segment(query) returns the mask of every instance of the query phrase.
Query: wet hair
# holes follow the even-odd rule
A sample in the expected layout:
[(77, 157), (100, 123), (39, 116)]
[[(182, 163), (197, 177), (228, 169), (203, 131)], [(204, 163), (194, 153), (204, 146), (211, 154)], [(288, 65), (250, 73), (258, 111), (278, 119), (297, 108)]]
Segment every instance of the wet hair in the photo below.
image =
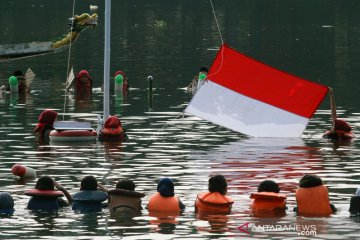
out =
[(161, 196), (166, 197), (173, 197), (174, 195), (174, 186), (173, 181), (169, 178), (164, 178), (160, 180), (157, 186), (157, 190), (160, 194)]
[(323, 185), (323, 183), (321, 179), (317, 176), (315, 175), (307, 174), (303, 176), (299, 182), (299, 186), (302, 188), (309, 188), (318, 186)]
[(23, 76), (23, 72), (19, 70), (16, 71), (12, 74), (17, 77), (18, 76)]
[(5, 192), (0, 192), (0, 210), (2, 210), (13, 209), (14, 207), (14, 201), (12, 197), (9, 193)]
[(37, 181), (36, 186), (35, 184), (35, 189), (40, 190), (54, 190), (54, 184), (53, 179), (49, 176), (44, 176), (40, 177)]
[(131, 191), (134, 191), (135, 189), (135, 184), (132, 180), (126, 179), (122, 179), (120, 180), (119, 180), (116, 186), (116, 189), (123, 189)]
[(215, 175), (210, 178), (208, 182), (208, 190), (211, 192), (218, 192), (222, 194), (223, 195), (225, 195), (227, 191), (227, 182), (225, 177), (221, 175)]
[(24, 75), (22, 71), (18, 70), (14, 72), (13, 75), (13, 76), (17, 77), (18, 80), (20, 80), (24, 79)]
[(96, 181), (95, 177), (90, 175), (91, 176), (87, 176), (82, 179), (81, 182), (80, 190), (85, 191), (97, 190), (97, 179)]
[(202, 66), (199, 71), (200, 72), (208, 72), (208, 68), (204, 66)]
[(269, 180), (265, 180), (261, 182), (258, 187), (258, 192), (270, 192), (279, 193), (280, 191), (280, 189), (278, 185), (275, 181)]

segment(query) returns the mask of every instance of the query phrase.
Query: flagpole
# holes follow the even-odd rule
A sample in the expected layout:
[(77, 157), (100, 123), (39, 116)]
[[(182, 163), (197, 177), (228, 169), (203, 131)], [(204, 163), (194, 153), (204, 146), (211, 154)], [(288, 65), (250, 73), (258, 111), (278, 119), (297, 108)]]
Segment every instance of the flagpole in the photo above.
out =
[(105, 30), (104, 51), (104, 77), (103, 75), (104, 81), (104, 85), (103, 89), (104, 93), (103, 97), (103, 121), (107, 120), (106, 119), (109, 115), (109, 107), (110, 83), (109, 79), (110, 73), (110, 35), (111, 13), (111, 0), (105, 0)]

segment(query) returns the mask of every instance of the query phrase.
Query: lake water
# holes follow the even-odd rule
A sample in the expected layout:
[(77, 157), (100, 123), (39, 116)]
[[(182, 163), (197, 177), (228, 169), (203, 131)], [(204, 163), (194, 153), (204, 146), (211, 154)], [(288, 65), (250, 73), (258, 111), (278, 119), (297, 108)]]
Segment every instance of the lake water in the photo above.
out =
[[(329, 102), (327, 96), (314, 115), (302, 137), (291, 139), (251, 138), (188, 115), (183, 116), (183, 111), (192, 96), (183, 89), (202, 65), (210, 66), (221, 43), (209, 1), (124, 1), (112, 2), (111, 73), (123, 69), (129, 78), (131, 89), (126, 99), (111, 94), (110, 113), (119, 115), (130, 139), (123, 143), (37, 144), (32, 133), (38, 116), (44, 108), (56, 109), (64, 119), (89, 120), (96, 127), (96, 116), (102, 112), (102, 92), (97, 88), (90, 99), (78, 99), (72, 94), (65, 94), (64, 85), (67, 69), (68, 51), (26, 59), (0, 63), (0, 78), (4, 82), (14, 70), (31, 68), (37, 76), (29, 96), (2, 94), (0, 100), (0, 190), (10, 192), (15, 200), (16, 210), (13, 216), (0, 218), (0, 239), (120, 239), (295, 239), (314, 238), (292, 230), (272, 232), (250, 230), (250, 234), (239, 231), (238, 226), (249, 223), (249, 227), (265, 225), (287, 225), (315, 226), (317, 239), (356, 239), (359, 235), (359, 217), (352, 217), (348, 211), (350, 198), (360, 184), (360, 146), (358, 141), (340, 145), (324, 141), (321, 136), (330, 126)], [(359, 135), (360, 106), (358, 101), (360, 69), (360, 1), (341, 1), (266, 1), (227, 0), (229, 1), (213, 1), (225, 42), (240, 51), (267, 64), (296, 75), (334, 88), (339, 116), (352, 124), (355, 134)], [(9, 171), (16, 162), (36, 169), (38, 175), (51, 175), (72, 193), (78, 192), (81, 178), (87, 175), (93, 175), (108, 188), (113, 188), (119, 178), (127, 177), (135, 181), (138, 190), (147, 194), (142, 203), (144, 207), (150, 195), (155, 193), (158, 180), (163, 177), (171, 177), (175, 183), (175, 192), (186, 205), (186, 210), (175, 222), (158, 224), (144, 208), (141, 216), (127, 221), (110, 216), (108, 209), (96, 214), (75, 214), (69, 206), (54, 214), (36, 214), (25, 209), (29, 198), (23, 192), (34, 187), (35, 180), (21, 181)], [(0, 43), (14, 43), (51, 40), (66, 32), (67, 22), (72, 13), (72, 1), (48, 0), (0, 0)], [(87, 12), (91, 3), (99, 5), (99, 26), (82, 33), (70, 52), (70, 63), (76, 72), (86, 68), (94, 78), (94, 86), (98, 88), (102, 84), (103, 68), (103, 1), (76, 1), (75, 13)], [(329, 188), (331, 201), (340, 211), (328, 218), (307, 218), (297, 216), (292, 210), (296, 205), (294, 193), (304, 173), (318, 174)], [(222, 173), (228, 180), (228, 193), (235, 201), (232, 213), (226, 217), (209, 220), (196, 218), (193, 206), (197, 193), (206, 190), (209, 176)], [(281, 192), (288, 196), (286, 216), (277, 218), (256, 218), (249, 214), (249, 195), (256, 190), (259, 182), (271, 178), (280, 184)], [(154, 93), (151, 105), (148, 98), (147, 78), (150, 74), (154, 77)]]

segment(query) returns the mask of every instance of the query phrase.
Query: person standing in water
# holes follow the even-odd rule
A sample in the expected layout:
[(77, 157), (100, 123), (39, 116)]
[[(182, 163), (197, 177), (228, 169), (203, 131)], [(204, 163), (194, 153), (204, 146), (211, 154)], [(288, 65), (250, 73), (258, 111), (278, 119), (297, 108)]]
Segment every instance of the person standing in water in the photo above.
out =
[(349, 123), (344, 120), (340, 119), (337, 118), (336, 107), (334, 95), (333, 90), (330, 86), (329, 89), (329, 93), (331, 110), (332, 126), (330, 130), (326, 132), (323, 136), (323, 138), (328, 139), (333, 141), (342, 140), (351, 140), (349, 139), (355, 138), (355, 136), (352, 131), (352, 128)]

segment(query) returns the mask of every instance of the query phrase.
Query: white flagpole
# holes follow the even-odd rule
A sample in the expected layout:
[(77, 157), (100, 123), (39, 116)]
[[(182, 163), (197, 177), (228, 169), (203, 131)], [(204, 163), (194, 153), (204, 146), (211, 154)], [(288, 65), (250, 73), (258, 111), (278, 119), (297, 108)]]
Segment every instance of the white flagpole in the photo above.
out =
[(110, 36), (111, 14), (111, 0), (105, 0), (105, 33), (104, 54), (104, 85), (103, 90), (104, 88), (103, 111), (103, 121), (107, 120), (106, 119), (109, 115), (109, 109), (110, 83), (109, 79), (110, 75)]

